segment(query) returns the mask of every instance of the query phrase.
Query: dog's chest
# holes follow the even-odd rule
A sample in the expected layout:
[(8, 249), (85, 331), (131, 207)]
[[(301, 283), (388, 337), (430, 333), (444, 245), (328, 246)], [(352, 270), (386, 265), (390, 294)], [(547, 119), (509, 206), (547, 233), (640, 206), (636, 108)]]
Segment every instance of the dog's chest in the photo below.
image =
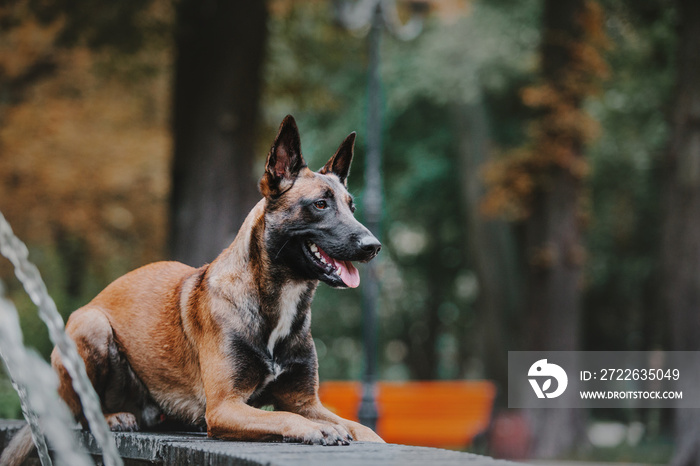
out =
[[(257, 364), (257, 377), (253, 378), (258, 380), (253, 386), (253, 391), (249, 398), (249, 403), (255, 404), (262, 399), (266, 398), (265, 394), (278, 385), (281, 375), (286, 374), (291, 376), (295, 376), (294, 364), (282, 350), (276, 355), (266, 354), (258, 359)], [(279, 348), (278, 349), (285, 349), (286, 344)]]
[(292, 283), (284, 286), (281, 290), (278, 302), (278, 318), (276, 324), (271, 331), (267, 341), (267, 349), (270, 355), (274, 356), (274, 351), (277, 344), (291, 333), (292, 327), (299, 314), (299, 304), (308, 289), (308, 284), (304, 283)]
[(305, 327), (306, 322), (300, 321), (306, 319), (306, 313), (300, 308), (300, 304), (308, 290), (308, 284), (289, 284), (282, 288), (279, 295), (277, 320), (270, 322), (272, 329), (266, 340), (265, 352), (258, 353), (262, 356), (258, 360), (258, 367), (262, 369), (259, 380), (251, 399), (256, 399), (281, 375), (290, 369), (291, 361), (288, 354), (292, 347), (296, 346), (289, 337), (293, 337), (292, 333), (296, 333)]
[(256, 388), (250, 399), (255, 399), (259, 397), (265, 389), (281, 375), (284, 371), (284, 366), (281, 364), (273, 360), (269, 360), (267, 363), (267, 373), (264, 378), (259, 384)]

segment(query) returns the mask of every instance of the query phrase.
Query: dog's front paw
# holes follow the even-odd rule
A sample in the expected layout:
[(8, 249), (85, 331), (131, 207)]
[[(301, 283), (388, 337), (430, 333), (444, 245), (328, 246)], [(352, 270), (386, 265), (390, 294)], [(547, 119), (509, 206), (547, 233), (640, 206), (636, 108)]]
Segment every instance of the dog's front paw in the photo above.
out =
[(340, 431), (331, 425), (314, 423), (304, 426), (303, 430), (296, 435), (288, 436), (284, 439), (287, 441), (299, 441), (306, 444), (319, 445), (349, 445), (349, 440), (347, 434)]
[(351, 425), (346, 426), (350, 432), (353, 437), (355, 441), (371, 442), (380, 443), (387, 443), (371, 429), (361, 424), (353, 422)]
[(135, 417), (132, 413), (124, 412), (119, 413), (115, 413), (106, 415), (105, 419), (110, 428), (110, 430), (120, 432), (131, 432), (138, 431), (139, 427), (137, 421)]

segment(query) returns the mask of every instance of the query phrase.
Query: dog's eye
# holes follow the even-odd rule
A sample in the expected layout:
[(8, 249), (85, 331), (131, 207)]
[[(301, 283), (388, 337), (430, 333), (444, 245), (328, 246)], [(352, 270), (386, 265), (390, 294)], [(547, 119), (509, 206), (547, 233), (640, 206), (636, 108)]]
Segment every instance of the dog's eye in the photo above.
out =
[(314, 201), (314, 205), (317, 209), (322, 210), (326, 209), (328, 206), (326, 201), (324, 200), (319, 200), (315, 202)]

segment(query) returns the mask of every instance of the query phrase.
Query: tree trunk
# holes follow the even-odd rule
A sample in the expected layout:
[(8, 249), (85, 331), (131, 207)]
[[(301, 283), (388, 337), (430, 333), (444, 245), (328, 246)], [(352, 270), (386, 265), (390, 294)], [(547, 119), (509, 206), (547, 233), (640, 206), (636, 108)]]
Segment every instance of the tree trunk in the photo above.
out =
[(478, 278), (479, 292), (475, 305), (478, 316), (479, 338), (475, 349), (467, 338), (460, 338), (460, 360), (465, 360), (476, 349), (484, 363), (485, 377), (497, 382), (502, 396), (507, 386), (507, 351), (519, 349), (509, 337), (509, 322), (515, 315), (515, 308), (519, 293), (519, 285), (516, 269), (516, 254), (510, 228), (504, 221), (485, 219), (479, 210), (485, 188), (481, 175), (483, 166), (490, 157), (488, 121), (484, 104), (480, 99), (472, 104), (452, 107), (457, 127), (462, 197), (467, 229), (468, 255)]
[[(551, 191), (538, 193), (533, 206), (533, 211), (526, 224), (526, 246), (528, 253), (528, 334), (530, 338), (529, 350), (563, 351), (579, 349), (581, 264), (579, 259), (581, 235), (577, 218), (580, 182), (562, 172), (553, 175)], [(533, 445), (532, 454), (539, 459), (555, 457), (572, 449), (577, 445), (576, 440), (581, 437), (583, 424), (579, 409), (536, 409), (529, 413), (532, 424)]]
[[(700, 3), (695, 0), (678, 0), (680, 25), (676, 92), (671, 121), (671, 138), (667, 154), (666, 217), (663, 227), (662, 248), (663, 295), (665, 309), (670, 318), (672, 349), (680, 351), (700, 351), (700, 236), (700, 52)], [(675, 412), (676, 453), (672, 464), (676, 466), (700, 466), (700, 420), (694, 410), (679, 410)]]
[[(581, 175), (574, 169), (583, 163), (584, 131), (576, 125), (566, 126), (565, 116), (582, 115), (581, 107), (587, 88), (577, 86), (576, 80), (581, 79), (584, 84), (590, 75), (577, 52), (587, 38), (583, 20), (588, 6), (585, 0), (544, 0), (541, 55), (542, 92), (542, 113), (536, 125), (535, 138), (535, 152), (548, 155), (550, 161), (538, 174), (538, 183), (531, 199), (530, 214), (525, 223), (524, 233), (528, 296), (526, 301), (530, 350), (579, 350), (581, 279), (583, 255), (579, 206), (582, 189)], [(573, 409), (541, 409), (530, 411), (533, 439), (533, 456), (540, 458), (552, 458), (575, 448), (583, 426), (580, 411)]]
[(179, 4), (176, 49), (174, 97), (174, 157), (172, 182), (170, 250), (173, 259), (197, 266), (214, 259), (233, 238), (242, 221), (257, 199), (256, 178), (253, 174), (255, 132), (257, 128), (262, 66), (267, 34), (267, 11), (264, 1), (184, 0)]

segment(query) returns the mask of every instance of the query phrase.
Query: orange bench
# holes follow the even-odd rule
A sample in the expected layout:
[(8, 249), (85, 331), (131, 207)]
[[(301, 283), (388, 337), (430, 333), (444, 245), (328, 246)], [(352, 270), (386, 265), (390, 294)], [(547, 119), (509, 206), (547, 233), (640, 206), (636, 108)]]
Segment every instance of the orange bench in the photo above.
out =
[[(487, 430), (489, 425), (496, 392), (494, 384), (488, 381), (428, 381), (426, 382), (378, 382), (377, 387), (377, 402), (379, 417), (377, 424), (377, 432), (389, 443), (438, 447), (467, 447), (476, 435)], [(321, 384), (319, 393), (322, 403), (333, 412), (347, 419), (356, 420), (361, 399), (361, 383), (348, 381), (329, 381)]]

